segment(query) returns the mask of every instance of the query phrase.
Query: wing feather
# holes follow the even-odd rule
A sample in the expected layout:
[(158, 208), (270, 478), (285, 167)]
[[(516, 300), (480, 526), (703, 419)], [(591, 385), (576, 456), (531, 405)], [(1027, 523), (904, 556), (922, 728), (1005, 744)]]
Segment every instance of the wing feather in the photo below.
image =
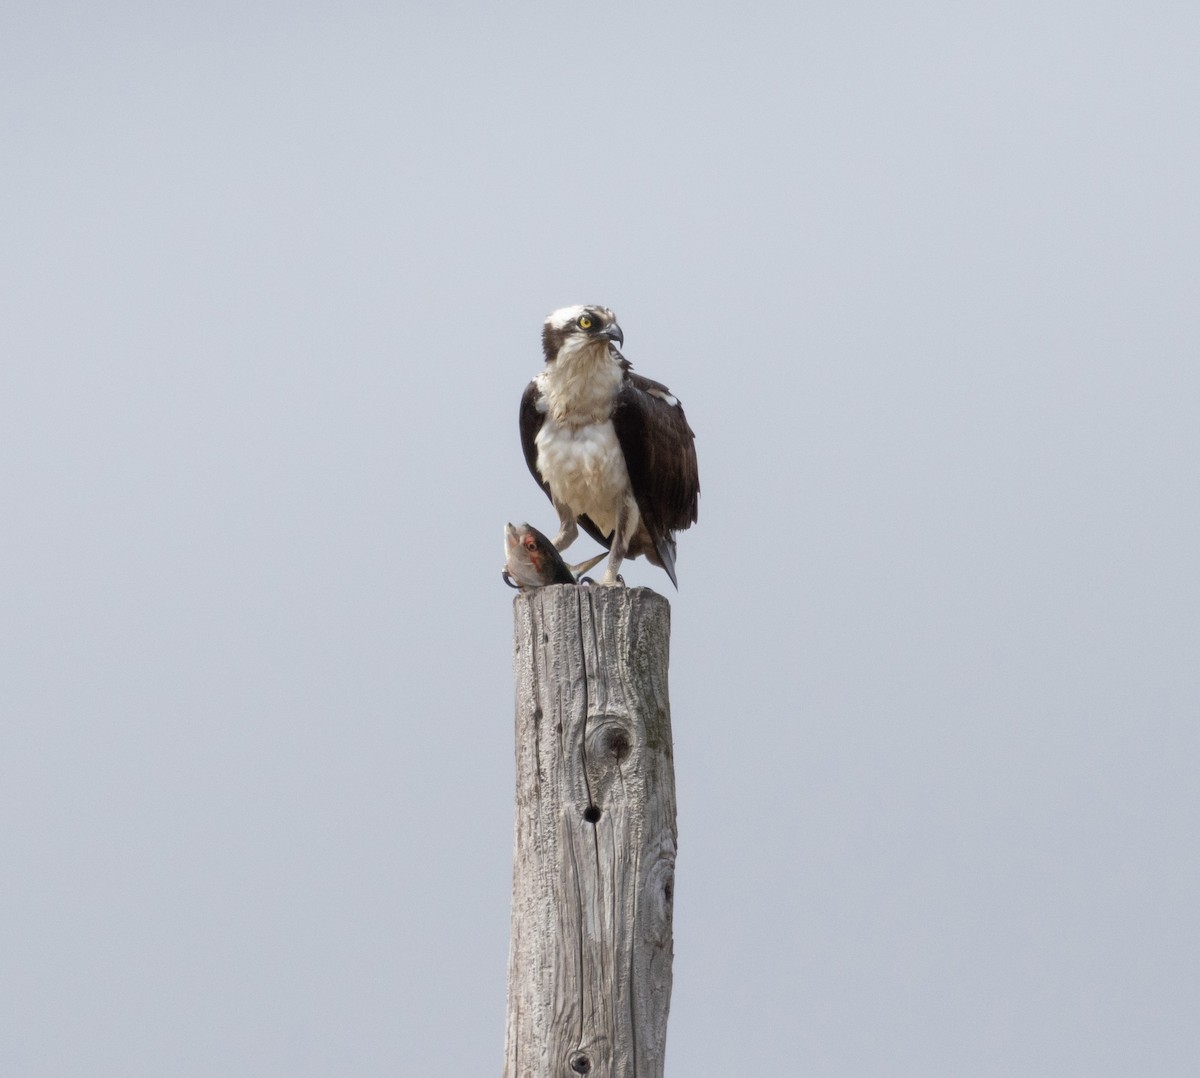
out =
[(699, 481), (694, 436), (681, 406), (665, 385), (628, 371), (613, 414), (613, 425), (624, 454), (633, 492), (648, 530), (656, 543), (673, 532), (687, 528), (698, 520)]
[(545, 412), (542, 403), (542, 394), (535, 380), (531, 380), (522, 396), (519, 415), (520, 436), (525, 459), (530, 472), (549, 498), (551, 496), (549, 486), (543, 479), (537, 467), (537, 456), (536, 437), (544, 422)]

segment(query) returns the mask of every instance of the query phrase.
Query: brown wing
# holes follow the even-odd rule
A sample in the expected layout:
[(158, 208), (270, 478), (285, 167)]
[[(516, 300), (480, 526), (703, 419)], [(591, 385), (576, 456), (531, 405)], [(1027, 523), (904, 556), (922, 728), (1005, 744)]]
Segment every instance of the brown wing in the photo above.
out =
[(632, 489), (648, 531), (655, 540), (669, 538), (669, 533), (685, 529), (698, 520), (699, 481), (694, 436), (681, 407), (666, 386), (629, 371), (619, 396), (613, 416), (614, 429), (624, 454)]
[[(549, 486), (543, 479), (537, 467), (537, 456), (536, 437), (542, 426), (545, 414), (541, 407), (542, 395), (535, 381), (531, 381), (523, 393), (519, 415), (520, 436), (527, 467), (548, 498), (553, 501)], [(581, 515), (578, 519), (579, 526), (590, 536), (607, 549), (611, 544), (611, 535), (604, 535), (587, 515)]]
[(544, 411), (540, 408), (541, 394), (535, 381), (531, 381), (522, 395), (519, 416), (520, 435), (523, 450), (528, 469), (547, 495), (551, 497), (549, 486), (543, 480), (537, 468), (537, 458), (536, 437), (544, 421)]

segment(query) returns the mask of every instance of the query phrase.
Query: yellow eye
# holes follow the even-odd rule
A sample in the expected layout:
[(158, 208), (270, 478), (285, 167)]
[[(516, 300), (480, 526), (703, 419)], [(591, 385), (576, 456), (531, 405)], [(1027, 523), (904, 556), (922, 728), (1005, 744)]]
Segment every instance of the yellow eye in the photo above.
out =
[(579, 318), (577, 323), (580, 328), (586, 330), (590, 329), (593, 324), (592, 320), (589, 316), (585, 315)]

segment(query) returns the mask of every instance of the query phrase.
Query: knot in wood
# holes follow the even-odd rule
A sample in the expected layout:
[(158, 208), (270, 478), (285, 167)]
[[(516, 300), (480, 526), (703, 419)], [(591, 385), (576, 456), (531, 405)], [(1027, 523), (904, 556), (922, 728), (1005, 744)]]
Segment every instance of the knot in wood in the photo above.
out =
[(580, 1052), (574, 1052), (569, 1060), (569, 1067), (575, 1074), (586, 1075), (592, 1070), (592, 1064), (590, 1058), (586, 1053)]
[(630, 736), (624, 729), (617, 727), (605, 732), (602, 741), (602, 751), (611, 758), (613, 762), (619, 764), (629, 753), (632, 746)]
[(646, 877), (644, 897), (645, 907), (657, 931), (669, 938), (673, 909), (675, 873), (675, 855), (674, 844), (664, 842), (659, 848), (651, 853), (652, 861)]
[(620, 766), (631, 754), (634, 744), (634, 737), (630, 721), (623, 716), (611, 715), (604, 715), (588, 720), (587, 749), (590, 758), (596, 763), (605, 767)]

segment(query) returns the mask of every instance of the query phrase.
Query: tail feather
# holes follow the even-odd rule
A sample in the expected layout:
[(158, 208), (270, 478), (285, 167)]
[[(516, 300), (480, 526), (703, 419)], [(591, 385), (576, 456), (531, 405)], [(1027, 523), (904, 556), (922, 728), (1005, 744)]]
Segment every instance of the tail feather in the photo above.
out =
[(675, 560), (676, 544), (670, 532), (654, 536), (654, 543), (661, 565), (665, 570), (677, 591), (678, 586), (675, 568)]

